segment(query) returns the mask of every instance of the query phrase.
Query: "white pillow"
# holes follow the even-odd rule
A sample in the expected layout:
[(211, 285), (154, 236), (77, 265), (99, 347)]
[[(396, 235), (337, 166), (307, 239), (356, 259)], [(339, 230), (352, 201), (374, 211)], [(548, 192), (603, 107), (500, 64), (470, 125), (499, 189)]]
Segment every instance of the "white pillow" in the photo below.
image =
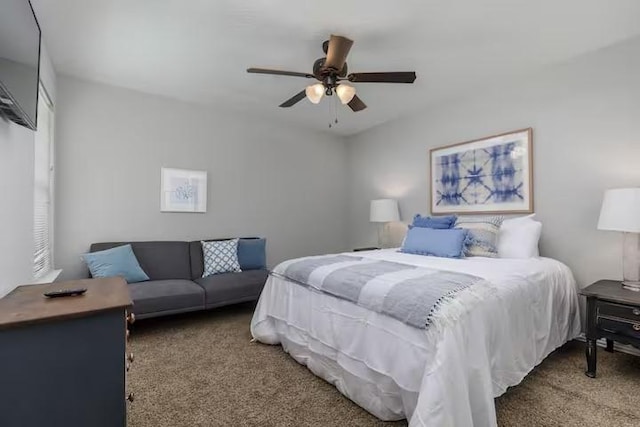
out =
[(498, 244), (498, 256), (501, 258), (530, 258), (539, 256), (539, 250), (538, 245), (542, 229), (542, 223), (533, 220), (534, 214), (528, 216), (504, 220), (500, 229)]

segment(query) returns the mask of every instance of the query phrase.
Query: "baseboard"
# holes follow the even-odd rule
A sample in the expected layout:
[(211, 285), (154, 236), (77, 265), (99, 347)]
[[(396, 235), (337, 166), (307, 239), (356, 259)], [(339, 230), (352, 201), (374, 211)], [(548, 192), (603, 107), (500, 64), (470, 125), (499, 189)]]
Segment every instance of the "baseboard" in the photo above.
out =
[[(614, 343), (614, 350), (617, 351), (637, 356), (640, 356), (640, 350), (632, 346), (615, 342)], [(606, 339), (602, 338), (597, 341), (597, 346), (605, 348), (606, 346)], [(582, 333), (576, 339), (583, 342), (586, 342), (586, 338), (584, 333)]]

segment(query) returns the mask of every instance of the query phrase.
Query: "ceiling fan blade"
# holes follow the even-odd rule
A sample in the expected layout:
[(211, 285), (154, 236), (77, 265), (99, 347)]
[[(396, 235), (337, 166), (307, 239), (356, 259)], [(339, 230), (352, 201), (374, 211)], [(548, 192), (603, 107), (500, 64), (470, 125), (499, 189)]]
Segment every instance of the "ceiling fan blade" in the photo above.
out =
[(330, 68), (341, 71), (346, 61), (347, 56), (353, 44), (353, 41), (345, 37), (332, 35), (330, 37), (326, 60), (324, 64), (324, 68)]
[(348, 80), (355, 83), (362, 83), (366, 82), (375, 83), (413, 83), (416, 78), (416, 73), (412, 71), (413, 72), (381, 72), (359, 73), (353, 73), (348, 75)]
[(281, 104), (279, 107), (286, 108), (290, 107), (294, 105), (306, 97), (306, 95), (305, 90), (302, 90), (302, 91), (292, 97)]
[(246, 72), (250, 73), (267, 74), (272, 75), (293, 76), (298, 77), (311, 78), (315, 78), (315, 76), (311, 74), (307, 73), (294, 72), (290, 71), (278, 70), (258, 68), (248, 68)]
[(356, 95), (355, 94), (351, 101), (347, 104), (354, 112), (357, 112), (363, 110), (367, 108), (366, 104)]

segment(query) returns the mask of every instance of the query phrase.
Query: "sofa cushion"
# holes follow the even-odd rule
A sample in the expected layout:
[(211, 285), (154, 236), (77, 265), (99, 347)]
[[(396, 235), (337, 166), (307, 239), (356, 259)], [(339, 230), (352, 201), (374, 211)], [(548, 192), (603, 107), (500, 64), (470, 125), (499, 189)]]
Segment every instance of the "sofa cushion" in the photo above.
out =
[[(204, 266), (202, 245), (202, 241), (216, 241), (231, 240), (231, 238), (223, 238), (219, 239), (205, 239), (196, 241), (188, 242), (189, 246), (191, 267), (191, 279), (195, 280), (202, 277), (204, 272)], [(258, 239), (253, 237), (246, 238), (241, 238), (242, 240), (249, 239)], [(239, 259), (241, 263), (241, 269), (242, 267), (242, 261)]]
[(249, 270), (255, 270), (266, 269), (266, 239), (262, 238), (254, 238), (246, 239), (239, 239), (238, 246), (238, 257), (240, 266), (242, 271)]
[(119, 276), (123, 277), (128, 283), (132, 283), (144, 281), (148, 281), (150, 279), (140, 266), (130, 245), (124, 245), (105, 250), (88, 253), (81, 256), (89, 269), (93, 278), (101, 278)]
[(202, 246), (204, 263), (204, 270), (203, 277), (218, 274), (236, 272), (242, 272), (238, 259), (238, 238), (224, 241), (201, 241)]
[(227, 273), (210, 276), (194, 280), (205, 289), (205, 304), (207, 308), (228, 304), (258, 299), (266, 281), (268, 274), (268, 270), (251, 270), (237, 273)]
[(205, 294), (202, 287), (190, 280), (158, 280), (152, 281), (129, 284), (130, 293), (134, 303), (133, 308), (133, 312), (137, 315), (143, 315), (151, 313), (170, 312), (174, 313), (204, 308), (204, 298)]
[(120, 242), (98, 243), (91, 245), (90, 251), (94, 252), (128, 244), (131, 244), (134, 253), (140, 265), (151, 280), (159, 280), (182, 279), (187, 280), (191, 279), (191, 271), (189, 247), (189, 242), (171, 241), (150, 241), (148, 242)]

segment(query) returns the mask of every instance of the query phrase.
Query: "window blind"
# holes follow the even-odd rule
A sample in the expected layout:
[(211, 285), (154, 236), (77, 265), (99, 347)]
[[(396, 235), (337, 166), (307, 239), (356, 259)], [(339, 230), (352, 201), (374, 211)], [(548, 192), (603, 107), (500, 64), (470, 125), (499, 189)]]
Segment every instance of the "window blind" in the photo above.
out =
[(38, 107), (38, 127), (35, 134), (34, 157), (34, 249), (33, 275), (36, 279), (45, 275), (53, 269), (53, 256), (52, 251), (53, 241), (52, 237), (53, 201), (53, 163), (54, 113), (51, 101), (44, 88), (40, 85)]

